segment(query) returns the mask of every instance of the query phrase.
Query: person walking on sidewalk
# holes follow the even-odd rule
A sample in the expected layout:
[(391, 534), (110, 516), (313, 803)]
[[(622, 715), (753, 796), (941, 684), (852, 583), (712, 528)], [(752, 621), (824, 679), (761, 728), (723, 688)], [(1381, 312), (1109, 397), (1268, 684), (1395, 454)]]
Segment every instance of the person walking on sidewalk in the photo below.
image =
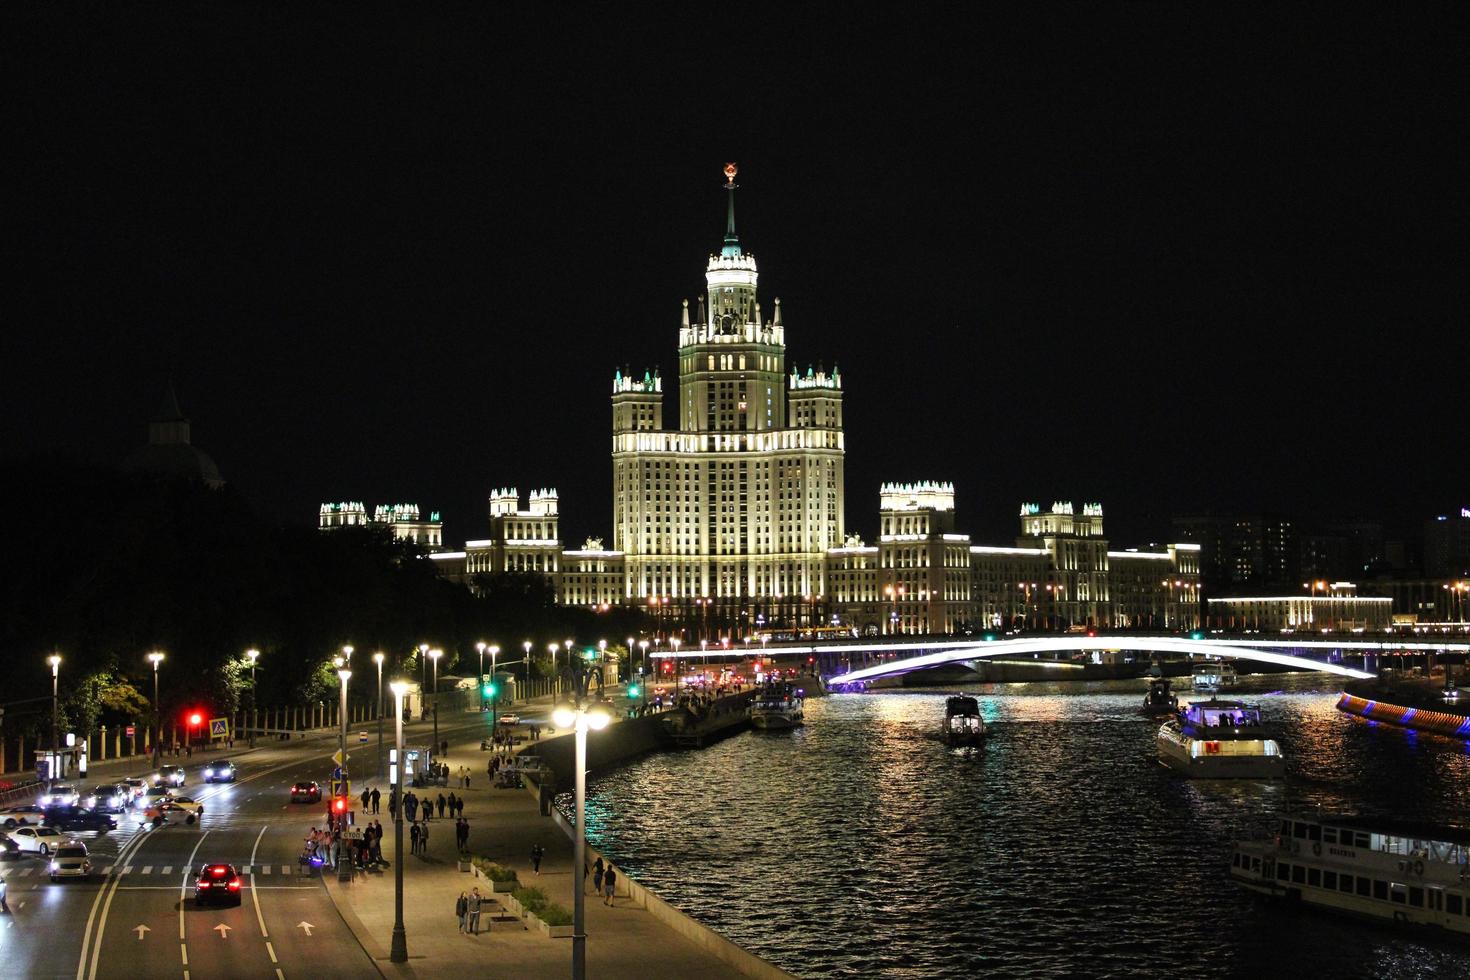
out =
[(4, 877), (0, 875), (0, 913), (7, 914), (12, 914), (7, 902), (7, 894), (8, 886)]
[(415, 821), (412, 825), (410, 833), (411, 841), (411, 854), (416, 854), (420, 853), (420, 831), (419, 824)]
[(370, 796), (371, 802), (371, 811), (373, 815), (379, 814), (380, 796), (380, 790), (376, 787), (372, 789)]
[(469, 926), (471, 935), (477, 935), (481, 914), (482, 901), (478, 888), (474, 888), (468, 900)]
[(462, 891), (456, 902), (455, 907), (456, 916), (459, 923), (459, 933), (467, 933), (469, 904), (467, 892)]
[(616, 873), (610, 864), (606, 870), (603, 883), (605, 898), (603, 903), (609, 906), (614, 906), (615, 896), (615, 891)]
[(593, 895), (601, 894), (604, 874), (604, 864), (603, 859), (599, 856), (593, 866)]
[(533, 873), (539, 876), (541, 860), (544, 855), (544, 848), (538, 843), (532, 845), (531, 852), (531, 859), (533, 866)]
[(429, 827), (426, 821), (422, 827), (420, 835), (420, 853), (427, 857), (427, 842), (429, 838)]
[(446, 804), (446, 796), (441, 792), (437, 797), (438, 814), (441, 819), (445, 816)]
[(368, 814), (371, 801), (371, 791), (365, 788), (362, 793), (361, 797), (362, 805), (362, 810), (364, 814)]

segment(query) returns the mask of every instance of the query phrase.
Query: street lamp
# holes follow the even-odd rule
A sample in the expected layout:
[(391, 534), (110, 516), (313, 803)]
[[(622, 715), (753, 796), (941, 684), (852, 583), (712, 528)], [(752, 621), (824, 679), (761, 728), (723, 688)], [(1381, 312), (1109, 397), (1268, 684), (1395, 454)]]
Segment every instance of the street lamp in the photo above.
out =
[(155, 735), (153, 743), (153, 766), (157, 766), (160, 760), (161, 726), (161, 712), (159, 706), (158, 681), (158, 665), (166, 657), (162, 652), (154, 651), (148, 654), (147, 658), (152, 664), (153, 668), (154, 690), (153, 705), (155, 717)]
[(256, 734), (255, 730), (258, 723), (258, 706), (256, 696), (256, 682), (255, 669), (257, 660), (260, 654), (259, 649), (251, 648), (246, 651), (246, 656), (250, 662), (251, 678), (251, 725), (249, 737), (249, 746), (253, 748), (256, 743)]
[(496, 679), (496, 662), (500, 648), (496, 645), (490, 645), (488, 649), (492, 657), (491, 682), (492, 739), (498, 723), (498, 709), (499, 691)]
[(395, 830), (395, 920), (391, 939), (390, 962), (405, 963), (408, 959), (403, 914), (403, 812), (402, 774), (404, 765), (403, 700), (409, 685), (400, 679), (389, 684), (395, 699), (395, 751), (390, 770), (390, 790), (393, 807)]
[(523, 664), (523, 672), (527, 687), (527, 697), (529, 697), (529, 677), (530, 655), (533, 644), (531, 640), (527, 640), (522, 643), (524, 653)]
[(377, 717), (378, 737), (378, 750), (375, 771), (380, 779), (382, 775), (383, 747), (384, 736), (382, 715), (383, 705), (383, 666), (385, 659), (385, 654), (379, 651), (374, 653), (373, 660), (377, 668), (377, 698), (375, 704), (375, 713)]
[(475, 644), (478, 652), (478, 670), (477, 681), (481, 689), (481, 711), (484, 711), (484, 702), (485, 698), (483, 685), (484, 677), (483, 661), (485, 652), (487, 645), (484, 641), (480, 641)]
[(560, 677), (556, 665), (556, 655), (559, 649), (559, 644), (555, 642), (551, 642), (548, 647), (551, 655), (554, 684), (554, 692), (559, 698), (561, 691), (561, 686)]
[(423, 706), (422, 702), (423, 690), (426, 684), (426, 668), (425, 663), (429, 650), (429, 646), (425, 643), (421, 643), (417, 648), (419, 655), (420, 669), (421, 673), (420, 684), (421, 706), (421, 713), (423, 710)]
[(575, 874), (575, 869), (585, 867), (585, 801), (586, 749), (587, 731), (605, 729), (612, 719), (600, 704), (588, 704), (585, 698), (590, 680), (596, 675), (601, 690), (601, 678), (593, 668), (569, 664), (574, 686), (574, 703), (559, 703), (553, 711), (553, 720), (560, 729), (575, 725), (575, 787), (576, 833), (574, 839), (573, 881), (574, 885), (574, 920), (572, 973), (574, 980), (584, 980), (586, 975), (585, 948), (585, 884)]
[[(349, 774), (346, 747), (347, 713), (347, 689), (352, 672), (343, 665), (346, 659), (339, 661), (337, 673), (341, 682), (339, 716), (340, 727), (339, 740), (339, 750), (340, 768), (338, 784), (338, 795), (344, 798), (348, 797), (350, 790), (348, 783)], [(352, 878), (352, 863), (344, 843), (343, 847), (339, 849), (337, 861), (339, 881), (351, 882)], [(350, 806), (341, 812), (338, 818), (339, 824), (345, 824)], [(338, 826), (339, 834), (346, 829), (342, 826)]]
[(51, 761), (48, 767), (48, 790), (54, 784), (57, 778), (55, 770), (59, 761), (58, 740), (58, 689), (59, 667), (61, 660), (60, 654), (53, 654), (47, 658), (47, 663), (51, 666), (53, 683), (51, 739)]
[(443, 654), (442, 649), (435, 648), (428, 651), (428, 655), (433, 663), (433, 675), (432, 704), (434, 727), (434, 736), (433, 751), (437, 753), (439, 746), (439, 737), (437, 703), (437, 666), (439, 659)]
[[(640, 674), (646, 670), (647, 650), (649, 645), (648, 640), (644, 639), (638, 642), (641, 651), (640, 666)], [(629, 649), (631, 654), (631, 645)]]

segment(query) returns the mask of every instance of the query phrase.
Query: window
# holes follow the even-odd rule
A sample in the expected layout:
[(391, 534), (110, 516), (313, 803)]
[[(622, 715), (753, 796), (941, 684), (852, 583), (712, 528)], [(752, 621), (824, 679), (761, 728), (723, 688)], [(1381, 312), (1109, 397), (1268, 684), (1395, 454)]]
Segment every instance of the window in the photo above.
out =
[(1360, 876), (1356, 880), (1356, 895), (1365, 897), (1369, 896), (1371, 880)]
[(1373, 898), (1380, 900), (1388, 900), (1388, 883), (1381, 880), (1373, 880), (1372, 884), (1373, 888)]
[(1322, 874), (1322, 887), (1331, 889), (1337, 891), (1337, 871), (1324, 871)]
[(1447, 911), (1451, 914), (1462, 914), (1464, 909), (1464, 902), (1460, 895), (1453, 893), (1446, 894), (1446, 903)]
[(1424, 889), (1421, 887), (1411, 886), (1408, 891), (1408, 900), (1410, 905), (1421, 908), (1424, 907)]
[(1311, 886), (1318, 887), (1322, 886), (1321, 873), (1317, 868), (1310, 868), (1308, 874), (1307, 884)]
[(1304, 884), (1306, 876), (1306, 867), (1298, 865), (1292, 867), (1292, 883), (1299, 884)]

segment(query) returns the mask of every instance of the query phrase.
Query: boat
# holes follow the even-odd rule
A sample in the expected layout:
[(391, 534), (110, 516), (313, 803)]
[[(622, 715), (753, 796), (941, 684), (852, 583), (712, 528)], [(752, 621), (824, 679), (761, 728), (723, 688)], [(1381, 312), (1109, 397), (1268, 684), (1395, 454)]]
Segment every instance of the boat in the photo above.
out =
[(1239, 675), (1231, 663), (1208, 662), (1195, 665), (1192, 672), (1192, 687), (1197, 692), (1215, 693), (1235, 687)]
[(759, 693), (751, 701), (749, 715), (752, 726), (761, 730), (784, 730), (799, 727), (805, 723), (803, 710), (804, 690), (789, 688), (783, 692), (776, 691)]
[(1172, 692), (1170, 679), (1160, 677), (1150, 680), (1148, 690), (1140, 710), (1142, 714), (1152, 717), (1164, 715), (1173, 715), (1178, 709), (1178, 699)]
[(943, 733), (947, 744), (953, 747), (964, 746), (976, 746), (981, 744), (986, 734), (985, 724), (976, 697), (958, 695), (947, 697)]
[(1273, 727), (1262, 723), (1260, 707), (1237, 701), (1212, 699), (1188, 704), (1160, 728), (1156, 740), (1160, 762), (1189, 776), (1201, 778), (1283, 778), (1285, 769), (1284, 758)]
[(1302, 818), (1291, 816), (1281, 818), (1275, 836), (1236, 843), (1232, 854), (1230, 876), (1237, 883), (1257, 893), (1358, 916), (1470, 936), (1470, 828), (1364, 820), (1355, 816)]

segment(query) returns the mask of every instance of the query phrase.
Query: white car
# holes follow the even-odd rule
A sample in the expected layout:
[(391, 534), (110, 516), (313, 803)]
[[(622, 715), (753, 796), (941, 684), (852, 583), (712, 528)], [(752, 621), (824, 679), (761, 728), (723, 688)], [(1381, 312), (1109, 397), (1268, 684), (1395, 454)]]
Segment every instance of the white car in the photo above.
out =
[(80, 795), (76, 787), (68, 783), (56, 782), (36, 800), (40, 806), (45, 807), (56, 805), (76, 805), (80, 803)]
[(76, 840), (67, 840), (56, 848), (48, 867), (51, 880), (56, 882), (63, 878), (71, 877), (90, 878), (92, 867), (85, 844)]
[(89, 794), (93, 800), (92, 808), (101, 810), (105, 812), (122, 812), (131, 801), (131, 792), (129, 788), (121, 784), (100, 784), (92, 788)]
[(126, 789), (129, 795), (128, 802), (130, 803), (145, 792), (149, 782), (143, 778), (139, 777), (128, 777), (120, 781), (120, 785)]
[(37, 804), (24, 804), (6, 808), (0, 811), (0, 826), (7, 830), (30, 824), (39, 824), (43, 822), (45, 813), (44, 808)]
[(157, 802), (157, 806), (165, 815), (176, 812), (185, 814), (186, 823), (193, 823), (196, 818), (202, 816), (204, 807), (202, 803), (192, 798), (185, 796), (169, 796), (161, 799)]
[(520, 724), (520, 718), (518, 714), (512, 713), (504, 713), (499, 715), (498, 720), (501, 725), (513, 726)]
[(36, 852), (46, 856), (68, 840), (65, 834), (50, 826), (25, 826), (17, 829), (10, 834), (12, 840), (16, 842), (22, 852)]

